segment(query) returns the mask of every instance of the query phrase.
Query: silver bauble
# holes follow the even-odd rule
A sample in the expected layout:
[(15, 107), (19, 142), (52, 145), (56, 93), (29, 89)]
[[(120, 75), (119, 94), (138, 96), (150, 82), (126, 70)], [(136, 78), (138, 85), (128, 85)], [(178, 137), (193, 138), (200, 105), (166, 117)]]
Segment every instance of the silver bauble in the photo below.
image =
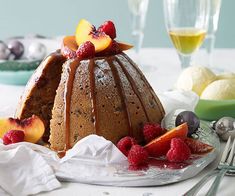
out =
[(39, 60), (43, 59), (46, 55), (46, 48), (44, 44), (38, 42), (34, 42), (30, 44), (28, 50), (27, 58), (30, 59), (35, 59)]
[(11, 53), (6, 44), (1, 41), (0, 42), (0, 60), (8, 60), (10, 53)]
[(215, 130), (216, 132), (222, 140), (227, 141), (227, 139), (228, 139), (230, 135), (232, 137), (230, 138), (235, 138), (235, 119), (231, 117), (224, 117), (220, 119), (216, 122), (215, 126)]

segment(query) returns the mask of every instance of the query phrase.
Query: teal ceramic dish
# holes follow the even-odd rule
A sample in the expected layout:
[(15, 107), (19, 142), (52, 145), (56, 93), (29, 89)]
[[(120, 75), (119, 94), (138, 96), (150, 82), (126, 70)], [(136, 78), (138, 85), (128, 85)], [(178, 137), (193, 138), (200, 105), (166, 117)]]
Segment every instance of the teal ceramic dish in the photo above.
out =
[(29, 60), (24, 59), (20, 60), (1, 60), (0, 63), (0, 71), (17, 71), (28, 70), (32, 70), (36, 69), (42, 60)]
[(31, 76), (34, 71), (38, 66), (40, 64), (41, 60), (31, 60), (23, 59), (21, 60), (1, 60), (0, 63), (0, 83), (6, 84), (17, 85), (25, 85)]
[(213, 120), (217, 120), (223, 117), (227, 116), (235, 118), (235, 99), (231, 100), (206, 100), (200, 99), (195, 109), (196, 114), (197, 114), (200, 119), (212, 121)]
[(17, 85), (25, 85), (31, 76), (33, 74), (34, 70), (28, 70), (30, 71), (24, 70), (22, 71), (0, 71), (0, 83), (6, 84)]

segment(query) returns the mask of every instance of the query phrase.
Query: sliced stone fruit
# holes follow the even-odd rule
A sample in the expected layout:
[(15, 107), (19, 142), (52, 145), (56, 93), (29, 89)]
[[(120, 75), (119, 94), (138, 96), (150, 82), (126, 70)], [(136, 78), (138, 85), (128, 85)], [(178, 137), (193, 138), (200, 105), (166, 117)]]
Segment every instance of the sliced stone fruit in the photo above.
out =
[(188, 133), (188, 128), (187, 123), (184, 123), (180, 125), (167, 132), (163, 135), (151, 141), (151, 142), (144, 146), (144, 147), (148, 152), (151, 157), (159, 157), (165, 155), (167, 155), (166, 154), (170, 148), (171, 139), (174, 138), (186, 138)]
[(87, 20), (83, 19), (81, 19), (76, 29), (75, 38), (76, 36), (76, 41), (78, 46), (87, 41), (89, 41), (93, 43), (95, 47), (95, 51), (98, 52), (100, 52), (107, 48), (111, 43), (112, 41), (112, 39), (107, 35), (105, 33), (96, 31), (95, 27), (88, 22)]
[(132, 45), (125, 43), (117, 41), (116, 41), (118, 45), (120, 50), (123, 51), (128, 50), (134, 47), (132, 46), (134, 45)]
[[(77, 44), (75, 36), (65, 36), (63, 40), (61, 49), (61, 53), (67, 58), (75, 58), (77, 57), (76, 52), (78, 48), (78, 44)], [(108, 47), (102, 51), (97, 53), (97, 56), (101, 56), (108, 55), (116, 54), (122, 51), (124, 51), (132, 48), (133, 46), (129, 44), (117, 41), (112, 40), (112, 41)]]
[(190, 138), (185, 138), (184, 141), (186, 144), (190, 149), (192, 154), (203, 154), (211, 152), (214, 148), (215, 147), (213, 147), (198, 140), (197, 140)]
[(67, 36), (63, 38), (61, 49), (61, 53), (64, 54), (62, 55), (68, 58), (76, 58), (76, 52), (78, 48), (78, 46), (75, 39), (75, 36)]
[(38, 116), (34, 115), (32, 117), (25, 119), (21, 120), (12, 118), (4, 118), (0, 119), (0, 138), (3, 138), (4, 134), (8, 132), (10, 130), (22, 130), (24, 133), (25, 134), (24, 141), (33, 143), (37, 143), (40, 140), (44, 133), (45, 129), (44, 123), (43, 122)]

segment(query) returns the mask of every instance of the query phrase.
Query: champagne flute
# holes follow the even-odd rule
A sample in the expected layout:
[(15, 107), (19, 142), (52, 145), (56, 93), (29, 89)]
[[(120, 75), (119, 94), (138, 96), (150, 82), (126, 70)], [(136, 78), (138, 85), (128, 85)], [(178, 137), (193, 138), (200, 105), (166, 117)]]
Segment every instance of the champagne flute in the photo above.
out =
[(211, 7), (209, 17), (208, 31), (205, 40), (205, 47), (207, 55), (207, 64), (209, 67), (213, 67), (212, 57), (212, 53), (214, 49), (215, 41), (216, 37), (215, 36), (218, 26), (219, 17), (221, 4), (221, 0), (211, 0)]
[(149, 0), (128, 0), (128, 4), (132, 19), (132, 35), (134, 39), (134, 41), (136, 53), (140, 53), (139, 52), (142, 46), (144, 35), (144, 31), (146, 15), (148, 8), (148, 6)]
[(145, 72), (150, 72), (148, 71), (153, 70), (154, 67), (153, 67), (142, 62), (144, 60), (141, 58), (140, 51), (142, 47), (144, 36), (144, 29), (146, 20), (146, 16), (148, 9), (149, 0), (128, 0), (128, 6), (131, 14), (132, 24), (131, 29), (132, 27), (132, 35), (134, 43), (135, 55), (135, 60)]
[(200, 47), (204, 40), (208, 27), (208, 22), (210, 7), (210, 0), (164, 0), (164, 11), (166, 27), (170, 37), (179, 55), (181, 62), (181, 68), (185, 68), (191, 65), (191, 57), (194, 52)]

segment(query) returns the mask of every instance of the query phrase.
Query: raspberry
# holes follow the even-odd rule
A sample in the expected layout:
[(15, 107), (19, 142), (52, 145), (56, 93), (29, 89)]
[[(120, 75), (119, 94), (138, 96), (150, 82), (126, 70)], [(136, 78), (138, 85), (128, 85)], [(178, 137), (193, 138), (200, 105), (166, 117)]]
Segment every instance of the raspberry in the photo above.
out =
[(63, 47), (63, 45), (61, 51), (64, 56), (69, 59), (72, 59), (77, 57), (76, 52), (72, 50), (67, 47)]
[(8, 132), (4, 134), (3, 139), (3, 144), (7, 145), (9, 144), (16, 143), (24, 141), (24, 137), (25, 135), (23, 131), (19, 130), (12, 130), (8, 131)]
[(78, 58), (84, 59), (89, 58), (91, 58), (95, 56), (95, 47), (93, 43), (89, 41), (87, 41), (85, 42), (79, 46), (79, 47), (76, 52)]
[(123, 138), (117, 143), (117, 145), (118, 149), (126, 156), (128, 156), (130, 150), (133, 145), (137, 144), (136, 140), (134, 138), (127, 136)]
[(145, 124), (143, 129), (143, 133), (146, 143), (148, 143), (157, 137), (163, 134), (164, 132), (164, 131), (159, 124), (155, 123), (149, 123)]
[(171, 147), (169, 151), (168, 151), (166, 156), (167, 156), (168, 161), (173, 162), (182, 162), (188, 160), (191, 154), (191, 152), (188, 146), (184, 143), (183, 139), (179, 138), (174, 138), (172, 139), (171, 140)]
[(102, 56), (113, 55), (117, 54), (121, 52), (121, 50), (117, 42), (113, 40), (112, 40), (111, 44), (104, 50), (96, 54), (98, 56)]
[(148, 153), (142, 146), (138, 145), (133, 145), (129, 152), (128, 157), (128, 161), (130, 165), (138, 166), (139, 165), (143, 165), (147, 163), (148, 159)]
[(121, 52), (121, 51), (117, 42), (113, 40), (111, 44), (107, 49), (107, 55), (117, 54)]
[(115, 39), (116, 37), (116, 29), (114, 23), (111, 21), (107, 21), (103, 23), (98, 29), (99, 32), (103, 32), (107, 35), (109, 35), (111, 39)]

